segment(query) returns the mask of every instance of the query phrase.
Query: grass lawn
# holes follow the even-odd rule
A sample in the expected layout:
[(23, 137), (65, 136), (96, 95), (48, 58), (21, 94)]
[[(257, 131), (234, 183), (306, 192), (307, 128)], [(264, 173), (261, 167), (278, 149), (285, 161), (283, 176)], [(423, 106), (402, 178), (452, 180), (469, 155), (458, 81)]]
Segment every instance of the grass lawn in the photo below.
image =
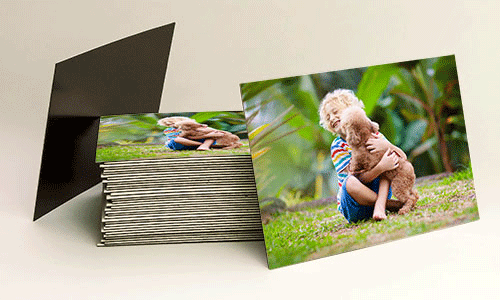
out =
[(244, 144), (240, 148), (227, 150), (214, 148), (209, 151), (200, 151), (192, 150), (176, 151), (169, 149), (163, 145), (123, 145), (98, 147), (96, 151), (96, 162), (128, 160), (151, 158), (183, 157), (200, 156), (211, 156), (234, 155), (240, 155), (249, 154), (248, 140), (240, 140)]
[(335, 205), (311, 208), (296, 212), (285, 212), (273, 216), (270, 222), (263, 226), (270, 269), (275, 268), (370, 246), (438, 229), (465, 223), (479, 219), (471, 169), (453, 174), (443, 179), (432, 179), (420, 182), (417, 186), (420, 196), (416, 209), (405, 215), (401, 216), (390, 212), (386, 220), (378, 222), (372, 220), (349, 224), (337, 210)]

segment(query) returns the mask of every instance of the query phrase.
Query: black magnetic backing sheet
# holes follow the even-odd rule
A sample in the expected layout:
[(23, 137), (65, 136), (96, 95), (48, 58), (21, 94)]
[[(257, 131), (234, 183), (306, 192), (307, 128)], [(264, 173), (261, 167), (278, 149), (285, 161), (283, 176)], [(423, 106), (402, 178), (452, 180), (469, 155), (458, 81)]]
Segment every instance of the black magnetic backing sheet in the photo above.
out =
[(95, 162), (95, 156), (100, 116), (108, 115), (157, 112), (159, 109), (175, 22), (119, 40), (84, 53), (56, 64), (55, 69), (48, 116), (34, 216), (34, 221), (74, 197), (90, 188), (101, 181), (99, 167)]

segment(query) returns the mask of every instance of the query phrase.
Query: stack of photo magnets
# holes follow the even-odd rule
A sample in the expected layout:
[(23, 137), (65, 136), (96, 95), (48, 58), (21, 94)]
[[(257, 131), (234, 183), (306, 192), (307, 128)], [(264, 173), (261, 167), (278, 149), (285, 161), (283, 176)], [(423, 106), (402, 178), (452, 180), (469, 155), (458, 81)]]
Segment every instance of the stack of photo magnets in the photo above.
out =
[(100, 164), (102, 170), (103, 190), (102, 223), (101, 227), (102, 237), (99, 246), (159, 244), (197, 242), (241, 241), (263, 240), (263, 235), (251, 156), (247, 155), (186, 157), (176, 157), (107, 162)]

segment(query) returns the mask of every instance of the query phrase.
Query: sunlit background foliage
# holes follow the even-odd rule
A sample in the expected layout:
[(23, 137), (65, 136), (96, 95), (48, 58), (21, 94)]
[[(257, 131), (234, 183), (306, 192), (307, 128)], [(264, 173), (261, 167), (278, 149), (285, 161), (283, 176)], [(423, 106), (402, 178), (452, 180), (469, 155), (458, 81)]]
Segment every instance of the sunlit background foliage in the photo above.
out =
[(162, 114), (154, 114), (156, 113), (143, 114), (107, 116), (101, 117), (100, 122), (98, 141), (98, 146), (155, 144), (163, 144), (165, 141), (163, 131), (166, 128), (157, 124), (158, 120), (165, 117), (176, 116), (182, 116), (189, 117), (200, 123), (206, 124), (211, 127), (220, 130), (228, 131), (237, 135), (241, 138), (247, 138), (245, 120), (243, 112), (222, 112), (217, 112), (180, 113)]
[(334, 136), (319, 126), (318, 105), (327, 92), (340, 88), (352, 89), (364, 103), (366, 111), (370, 118), (380, 124), (380, 131), (395, 145), (404, 150), (415, 167), (417, 177), (446, 172), (452, 172), (469, 166), (470, 160), (456, 66), (454, 55), (384, 65), (241, 84), (241, 93), (246, 116), (260, 202), (267, 197), (281, 198), (288, 204), (335, 196), (337, 191), (336, 177), (330, 157), (330, 146)]

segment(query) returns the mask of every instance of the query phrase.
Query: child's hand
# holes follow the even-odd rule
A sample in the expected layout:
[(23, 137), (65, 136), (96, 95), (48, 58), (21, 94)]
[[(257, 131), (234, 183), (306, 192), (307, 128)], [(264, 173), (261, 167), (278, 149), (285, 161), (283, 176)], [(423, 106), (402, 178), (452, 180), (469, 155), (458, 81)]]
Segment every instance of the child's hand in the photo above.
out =
[(399, 165), (399, 158), (397, 154), (390, 149), (388, 149), (385, 153), (380, 161), (377, 166), (381, 171), (382, 172), (392, 170), (398, 167)]
[(367, 141), (365, 145), (366, 145), (367, 150), (368, 150), (372, 153), (383, 151), (389, 148), (390, 146), (389, 142), (385, 139), (379, 134), (379, 135), (372, 133), (370, 138)]

